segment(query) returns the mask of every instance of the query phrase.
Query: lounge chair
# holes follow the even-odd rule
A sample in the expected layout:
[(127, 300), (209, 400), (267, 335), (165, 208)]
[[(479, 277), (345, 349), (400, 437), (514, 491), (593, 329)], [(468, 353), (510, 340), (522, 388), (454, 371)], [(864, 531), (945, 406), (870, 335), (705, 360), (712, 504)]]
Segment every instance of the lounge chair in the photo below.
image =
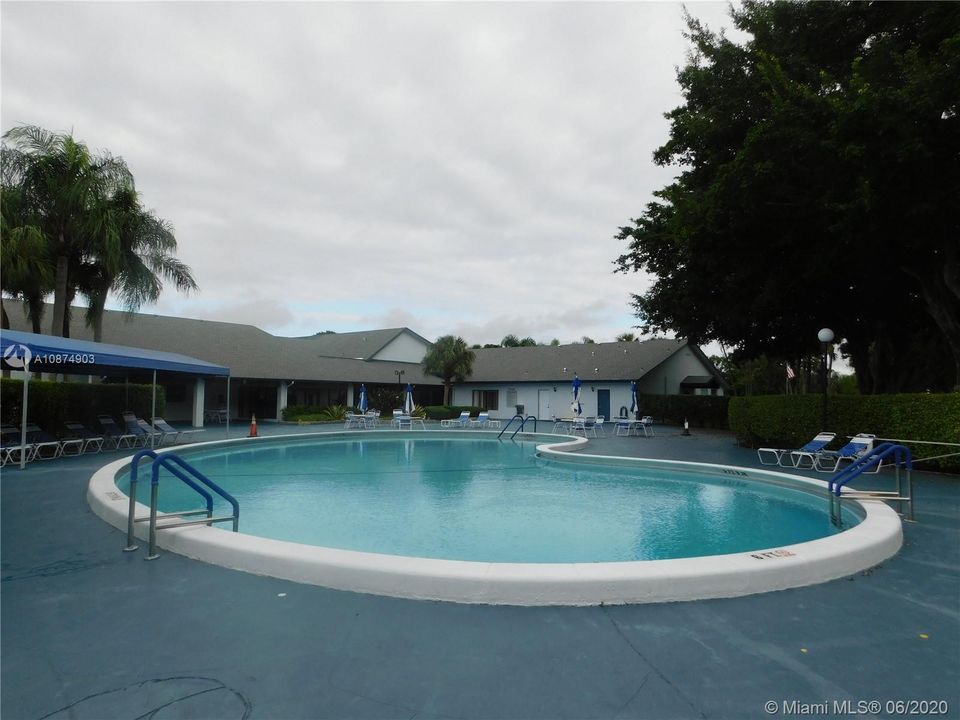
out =
[(185, 435), (203, 432), (203, 429), (189, 430), (179, 430), (168, 423), (160, 416), (154, 419), (154, 426), (164, 434), (163, 439), (165, 441), (167, 437), (173, 437), (172, 444), (177, 444), (181, 438)]
[(469, 411), (462, 411), (458, 418), (445, 419), (441, 420), (441, 427), (468, 427), (471, 422)]
[(19, 463), (21, 459), (30, 462), (34, 459), (35, 449), (33, 445), (29, 442), (25, 445), (21, 443), (22, 435), (20, 430), (12, 426), (2, 426), (0, 429), (0, 466), (7, 464), (9, 462), (15, 462)]
[(103, 435), (106, 443), (112, 443), (112, 449), (118, 450), (122, 447), (127, 448), (133, 448), (138, 440), (138, 436), (131, 433), (124, 432), (111, 416), (107, 415), (98, 415), (98, 421), (103, 431)]
[[(813, 461), (815, 469), (822, 472), (835, 472), (839, 467), (840, 463), (845, 461), (852, 462), (857, 460), (872, 452), (875, 434), (859, 433), (851, 438), (849, 442), (838, 450), (834, 451), (822, 450), (816, 454)], [(882, 463), (878, 463), (873, 469), (865, 472), (874, 473), (879, 472)]]
[(101, 452), (105, 439), (102, 435), (98, 435), (88, 430), (81, 422), (74, 420), (68, 420), (64, 424), (68, 431), (69, 436), (73, 439), (83, 441), (77, 454), (85, 454), (91, 447), (93, 452)]
[(796, 450), (775, 448), (759, 448), (757, 452), (762, 465), (777, 465), (783, 467), (803, 467), (798, 465), (798, 461), (809, 460), (809, 468), (813, 466), (815, 454), (821, 450), (834, 439), (836, 433), (828, 432), (820, 432), (815, 438)]
[(489, 422), (489, 412), (485, 411), (480, 411), (477, 418), (470, 418), (468, 422), (468, 427), (473, 427), (482, 428), (486, 427)]
[[(65, 443), (61, 442), (35, 424), (28, 424), (26, 427), (26, 434), (27, 442), (34, 447), (34, 458), (49, 460), (59, 458), (63, 452)], [(65, 444), (74, 445), (79, 441), (69, 440)]]
[(146, 447), (153, 437), (161, 445), (164, 435), (162, 432), (156, 430), (148, 423), (131, 412), (123, 412), (122, 417), (125, 424), (126, 432), (133, 435), (142, 447)]

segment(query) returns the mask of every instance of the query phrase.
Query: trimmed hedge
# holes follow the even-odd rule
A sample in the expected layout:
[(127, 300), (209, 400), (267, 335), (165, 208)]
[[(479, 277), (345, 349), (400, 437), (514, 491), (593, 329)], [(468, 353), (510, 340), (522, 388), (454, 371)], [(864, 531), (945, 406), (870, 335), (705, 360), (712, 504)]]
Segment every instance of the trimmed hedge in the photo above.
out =
[(728, 429), (728, 405), (731, 399), (726, 396), (688, 395), (656, 395), (640, 394), (638, 398), (642, 415), (652, 416), (657, 424), (683, 425), (685, 418), (692, 427), (699, 427), (721, 429)]
[[(137, 384), (96, 384), (31, 380), (29, 390), (28, 421), (59, 437), (65, 434), (64, 421), (76, 420), (82, 423), (90, 430), (96, 432), (101, 429), (96, 416), (103, 414), (112, 416), (119, 424), (122, 420), (121, 414), (128, 410), (149, 421), (152, 401), (152, 386)], [(19, 427), (21, 422), (23, 381), (18, 379), (2, 378), (0, 382), (0, 414), (3, 424)], [(163, 417), (165, 408), (165, 389), (158, 384), (156, 407), (158, 416)]]
[(436, 420), (452, 419), (458, 418), (461, 412), (468, 411), (474, 418), (483, 409), (475, 406), (427, 406), (423, 408), (427, 419)]
[[(861, 432), (868, 432), (884, 438), (960, 443), (960, 393), (938, 394), (923, 393), (887, 395), (830, 395), (828, 403), (828, 427), (822, 428), (822, 396), (813, 394), (737, 397), (730, 399), (729, 424), (739, 443), (751, 447), (798, 447), (809, 441), (816, 433), (824, 429), (838, 434), (830, 448), (840, 447), (847, 442), (847, 438)], [(909, 447), (917, 459), (946, 453), (951, 449), (940, 446), (914, 445)], [(920, 469), (939, 469), (960, 470), (960, 457), (920, 464)]]
[(304, 416), (309, 415), (317, 415), (323, 412), (329, 406), (311, 405), (289, 405), (282, 410), (282, 420), (293, 421), (300, 419)]

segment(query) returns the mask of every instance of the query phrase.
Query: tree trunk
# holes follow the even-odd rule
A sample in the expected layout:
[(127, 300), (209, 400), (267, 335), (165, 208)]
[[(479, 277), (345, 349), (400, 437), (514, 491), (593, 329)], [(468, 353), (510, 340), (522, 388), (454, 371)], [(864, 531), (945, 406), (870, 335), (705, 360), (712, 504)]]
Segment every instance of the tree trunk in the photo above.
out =
[[(64, 255), (57, 256), (55, 283), (55, 288), (53, 314), (51, 330), (52, 335), (62, 337), (67, 294), (68, 266), (68, 257)], [(63, 240), (62, 235), (60, 239), (62, 246)]]
[(63, 332), (62, 337), (67, 338), (71, 337), (72, 303), (76, 295), (76, 288), (68, 283), (67, 286), (67, 291), (65, 301), (63, 323)]
[(451, 383), (449, 380), (444, 380), (444, 388), (443, 405), (448, 408), (449, 405), (449, 399)]
[(960, 253), (948, 243), (945, 247), (944, 261), (940, 266), (931, 268), (925, 272), (914, 268), (905, 268), (905, 272), (917, 280), (927, 311), (943, 334), (944, 338), (951, 350), (955, 363), (955, 373), (954, 388), (960, 391), (960, 270), (957, 266), (960, 262)]

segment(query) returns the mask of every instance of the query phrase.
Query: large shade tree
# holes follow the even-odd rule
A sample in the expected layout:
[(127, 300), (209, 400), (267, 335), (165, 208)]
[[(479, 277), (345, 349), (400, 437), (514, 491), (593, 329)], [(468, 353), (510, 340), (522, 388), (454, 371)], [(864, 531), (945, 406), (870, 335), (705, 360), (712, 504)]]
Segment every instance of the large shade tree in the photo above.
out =
[(797, 358), (817, 352), (817, 330), (827, 324), (841, 337), (866, 393), (960, 385), (960, 234), (955, 206), (960, 188), (960, 3), (794, 2), (747, 2), (732, 11), (734, 24), (751, 38), (739, 45), (688, 17), (688, 36), (693, 46), (688, 64), (677, 75), (686, 102), (668, 114), (671, 136), (653, 157), (658, 164), (677, 166), (678, 175), (618, 237), (629, 245), (615, 262), (618, 270), (651, 272), (655, 281), (646, 293), (634, 296), (636, 311), (648, 330), (672, 330), (696, 341), (719, 341), (736, 349), (736, 356)]
[(450, 335), (446, 335), (437, 339), (426, 354), (423, 360), (426, 373), (440, 377), (443, 381), (444, 387), (443, 406), (449, 406), (450, 392), (453, 381), (461, 382), (472, 374), (472, 368), (475, 357), (475, 353), (470, 349), (462, 338)]

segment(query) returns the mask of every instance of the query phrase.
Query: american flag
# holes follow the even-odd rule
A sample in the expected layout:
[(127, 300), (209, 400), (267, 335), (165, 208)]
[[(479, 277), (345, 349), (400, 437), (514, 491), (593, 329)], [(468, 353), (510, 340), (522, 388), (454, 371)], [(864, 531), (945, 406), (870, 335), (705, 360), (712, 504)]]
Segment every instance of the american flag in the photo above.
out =
[(794, 371), (788, 363), (786, 366), (786, 376), (788, 380), (790, 380), (794, 379), (796, 375)]

